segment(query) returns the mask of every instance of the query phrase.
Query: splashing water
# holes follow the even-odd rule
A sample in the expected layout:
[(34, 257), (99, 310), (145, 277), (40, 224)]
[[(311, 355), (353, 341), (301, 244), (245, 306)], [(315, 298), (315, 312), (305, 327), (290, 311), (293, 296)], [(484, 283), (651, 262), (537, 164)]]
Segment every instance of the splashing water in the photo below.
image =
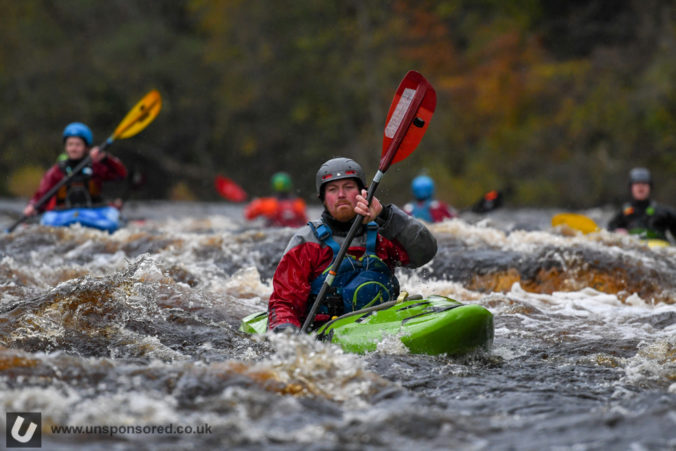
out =
[[(79, 227), (54, 229), (31, 225), (0, 237), (0, 400), (6, 412), (42, 412), (42, 445), (47, 449), (103, 449), (113, 442), (117, 448), (250, 448), (525, 449), (673, 449), (676, 445), (676, 247), (651, 249), (633, 238), (602, 232), (584, 236), (548, 229), (549, 212), (508, 211), (477, 221), (470, 217), (429, 226), (441, 245), (436, 259), (421, 269), (399, 271), (400, 285), (411, 293), (440, 294), (488, 308), (495, 317), (495, 341), (492, 351), (461, 357), (410, 355), (395, 336), (386, 338), (375, 352), (360, 356), (344, 353), (340, 348), (305, 337), (284, 335), (249, 336), (238, 330), (241, 317), (266, 308), (273, 272), (293, 229), (263, 229), (241, 222), (241, 211), (231, 206), (151, 203), (134, 207), (148, 216), (111, 235)], [(173, 426), (172, 433), (134, 432), (133, 427)], [(81, 432), (59, 433), (54, 426), (88, 426)], [(113, 435), (100, 427), (133, 428)], [(176, 434), (176, 426), (191, 426), (193, 433)], [(532, 227), (517, 227), (526, 216)]]

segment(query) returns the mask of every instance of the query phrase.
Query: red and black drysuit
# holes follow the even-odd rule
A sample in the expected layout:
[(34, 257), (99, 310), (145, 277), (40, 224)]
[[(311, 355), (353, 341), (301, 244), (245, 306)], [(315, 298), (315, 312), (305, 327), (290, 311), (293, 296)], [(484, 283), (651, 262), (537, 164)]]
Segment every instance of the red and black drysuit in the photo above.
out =
[[(330, 246), (318, 238), (313, 229), (322, 223), (330, 228), (334, 239), (341, 246), (351, 225), (351, 221), (344, 223), (337, 221), (325, 210), (320, 221), (302, 227), (291, 239), (282, 257), (273, 277), (273, 292), (269, 300), (268, 313), (268, 324), (270, 329), (289, 327), (301, 327), (314, 300), (311, 290), (311, 285), (333, 261), (334, 253)], [(430, 261), (436, 253), (437, 249), (436, 239), (422, 223), (411, 217), (393, 204), (384, 208), (375, 221), (378, 227), (376, 240), (375, 253), (393, 271), (396, 266), (419, 267)], [(346, 254), (358, 258), (365, 254), (367, 227), (362, 227), (353, 240)], [(315, 319), (315, 324), (320, 324), (330, 319), (328, 314), (318, 314)]]

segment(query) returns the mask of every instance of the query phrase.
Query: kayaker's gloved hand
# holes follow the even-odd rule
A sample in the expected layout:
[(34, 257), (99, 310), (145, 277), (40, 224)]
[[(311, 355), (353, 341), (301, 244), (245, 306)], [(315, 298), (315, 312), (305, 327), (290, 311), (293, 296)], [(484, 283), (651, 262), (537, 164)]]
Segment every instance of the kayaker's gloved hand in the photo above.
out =
[(275, 333), (284, 333), (295, 334), (299, 332), (300, 328), (294, 325), (289, 323), (284, 323), (286, 324), (281, 324), (273, 328), (272, 331)]

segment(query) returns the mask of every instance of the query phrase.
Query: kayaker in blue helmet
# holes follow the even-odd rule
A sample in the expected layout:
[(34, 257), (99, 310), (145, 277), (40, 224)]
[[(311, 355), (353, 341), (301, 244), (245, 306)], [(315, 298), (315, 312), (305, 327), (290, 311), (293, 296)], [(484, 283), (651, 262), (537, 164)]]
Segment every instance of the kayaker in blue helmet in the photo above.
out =
[(456, 217), (457, 213), (444, 202), (434, 199), (435, 185), (433, 180), (428, 175), (420, 175), (413, 179), (411, 187), (415, 200), (404, 205), (404, 211), (410, 215), (428, 222), (440, 222), (444, 220)]
[(667, 230), (671, 233), (672, 237), (676, 237), (676, 212), (672, 209), (658, 204), (650, 198), (653, 185), (652, 175), (648, 169), (641, 167), (636, 167), (629, 172), (629, 188), (631, 196), (630, 202), (624, 204), (622, 208), (609, 222), (608, 229), (619, 233), (627, 233), (636, 235), (643, 239), (652, 239), (667, 240)]
[[(96, 147), (92, 147), (93, 137), (91, 130), (84, 123), (74, 122), (67, 125), (63, 131), (62, 138), (66, 157), (58, 159), (56, 164), (51, 167), (44, 175), (36, 192), (24, 209), (24, 215), (30, 216), (42, 211), (57, 208), (91, 206), (102, 203), (101, 190), (104, 181), (122, 180), (127, 176), (127, 170), (120, 160)], [(91, 163), (87, 165), (66, 184), (59, 189), (49, 202), (37, 209), (35, 205), (51, 188), (55, 186), (65, 177), (71, 174), (74, 169), (88, 154), (91, 156)]]
[(397, 298), (400, 287), (393, 271), (396, 266), (417, 267), (425, 264), (433, 258), (437, 250), (436, 240), (423, 224), (393, 205), (383, 206), (375, 196), (369, 206), (366, 200), (366, 180), (361, 166), (350, 158), (335, 158), (325, 162), (316, 173), (316, 192), (324, 207), (320, 220), (311, 221), (297, 231), (288, 244), (273, 276), (273, 290), (268, 307), (268, 327), (275, 331), (300, 328), (327, 275), (328, 269), (346, 236), (356, 215), (364, 215), (363, 225), (354, 238), (340, 267), (328, 295), (319, 310), (314, 323), (315, 327), (335, 316)]

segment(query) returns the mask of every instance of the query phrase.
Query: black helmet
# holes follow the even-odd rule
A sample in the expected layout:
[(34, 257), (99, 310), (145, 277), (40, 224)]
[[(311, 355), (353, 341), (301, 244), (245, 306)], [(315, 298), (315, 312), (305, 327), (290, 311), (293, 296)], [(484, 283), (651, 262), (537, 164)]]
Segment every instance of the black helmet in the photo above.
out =
[(351, 178), (355, 178), (358, 182), (360, 190), (366, 187), (366, 182), (363, 169), (357, 162), (348, 158), (341, 157), (327, 160), (319, 169), (316, 175), (316, 190), (319, 198), (323, 200), (323, 186), (327, 183), (337, 180)]
[(631, 170), (629, 174), (629, 184), (640, 183), (644, 183), (652, 185), (652, 179), (650, 171), (648, 169), (641, 167), (636, 167)]

